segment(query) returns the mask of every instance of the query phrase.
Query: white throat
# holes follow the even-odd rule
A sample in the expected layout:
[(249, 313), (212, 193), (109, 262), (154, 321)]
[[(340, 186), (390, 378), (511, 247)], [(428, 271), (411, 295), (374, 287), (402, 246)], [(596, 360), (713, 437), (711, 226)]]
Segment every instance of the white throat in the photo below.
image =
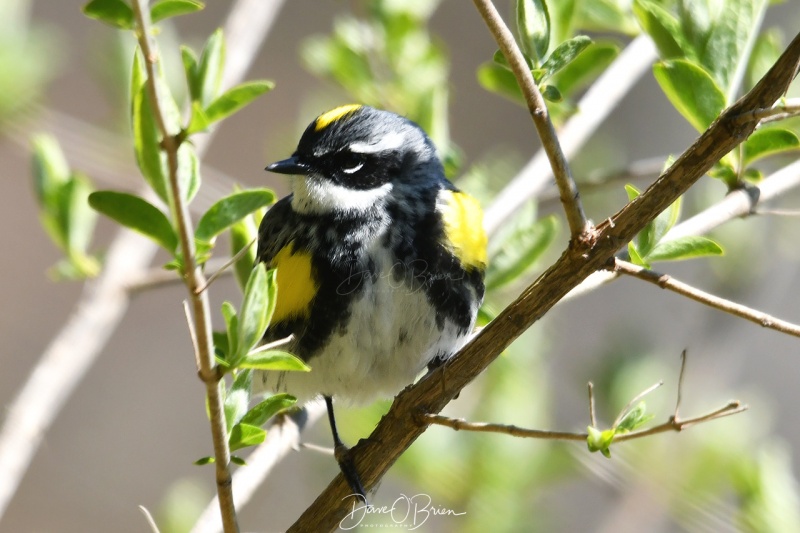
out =
[(292, 208), (297, 212), (303, 214), (326, 214), (334, 211), (361, 212), (366, 211), (389, 195), (392, 189), (392, 184), (388, 183), (376, 188), (364, 190), (355, 190), (338, 185), (327, 179), (311, 175), (307, 177), (295, 176), (291, 177), (291, 188), (294, 195), (292, 201)]

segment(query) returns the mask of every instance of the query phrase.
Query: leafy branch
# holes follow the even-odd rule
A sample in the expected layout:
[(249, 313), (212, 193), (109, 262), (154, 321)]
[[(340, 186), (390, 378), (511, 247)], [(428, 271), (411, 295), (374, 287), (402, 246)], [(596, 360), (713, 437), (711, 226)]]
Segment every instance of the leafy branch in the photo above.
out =
[(152, 113), (162, 137), (161, 146), (167, 156), (168, 176), (173, 214), (178, 228), (178, 238), (183, 260), (182, 275), (185, 281), (192, 306), (196, 355), (200, 377), (206, 385), (206, 393), (215, 459), (217, 492), (224, 530), (228, 533), (238, 531), (238, 525), (234, 506), (230, 470), (230, 454), (225, 423), (223, 400), (219, 385), (222, 375), (214, 359), (209, 299), (207, 292), (197, 290), (206, 284), (205, 276), (195, 261), (196, 250), (191, 220), (178, 177), (178, 153), (182, 140), (178, 133), (169, 130), (164, 113), (165, 100), (158, 87), (156, 70), (158, 59), (158, 53), (151, 38), (150, 13), (144, 0), (133, 0), (133, 10), (136, 21), (138, 41), (143, 54), (148, 77), (145, 82), (152, 107)]
[[(515, 41), (511, 32), (505, 24), (490, 0), (474, 0), (475, 5), (500, 48), (518, 82), (555, 176), (560, 193), (560, 197), (573, 239), (581, 238), (589, 227), (569, 165), (558, 141), (547, 107), (529, 66)], [(531, 47), (540, 49), (547, 47), (541, 42), (549, 42), (549, 33), (533, 27), (533, 21), (530, 27), (526, 27), (528, 34), (543, 34), (537, 40), (538, 46)], [(522, 19), (527, 20), (523, 14)], [(521, 2), (517, 5), (526, 4)]]
[(800, 338), (800, 326), (777, 318), (768, 314), (705, 292), (673, 278), (666, 274), (662, 274), (617, 258), (614, 262), (613, 271), (645, 281), (687, 297), (702, 304), (745, 319), (767, 328), (791, 335)]
[(748, 408), (737, 400), (732, 400), (722, 407), (704, 414), (684, 419), (679, 414), (686, 360), (686, 350), (681, 356), (681, 367), (678, 384), (676, 405), (672, 415), (664, 423), (645, 429), (640, 428), (651, 419), (653, 415), (647, 415), (645, 405), (642, 398), (663, 384), (660, 382), (637, 395), (621, 410), (611, 427), (605, 430), (598, 430), (594, 414), (594, 405), (593, 386), (589, 384), (589, 397), (591, 420), (587, 432), (564, 432), (532, 429), (506, 424), (469, 422), (463, 419), (458, 419), (436, 414), (420, 413), (419, 420), (421, 424), (441, 425), (456, 430), (506, 434), (514, 437), (550, 440), (585, 441), (592, 452), (599, 451), (609, 458), (611, 443), (633, 440), (669, 431), (681, 431), (695, 425), (743, 412)]

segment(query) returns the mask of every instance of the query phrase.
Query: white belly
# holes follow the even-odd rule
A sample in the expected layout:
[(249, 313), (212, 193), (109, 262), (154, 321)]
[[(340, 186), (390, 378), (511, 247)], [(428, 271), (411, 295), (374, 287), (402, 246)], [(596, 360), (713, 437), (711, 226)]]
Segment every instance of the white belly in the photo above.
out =
[(276, 392), (288, 392), (303, 402), (320, 395), (332, 396), (353, 404), (368, 403), (380, 397), (391, 397), (415, 380), (432, 358), (439, 354), (449, 355), (456, 352), (466, 341), (466, 336), (460, 336), (456, 325), (447, 320), (441, 330), (437, 327), (435, 315), (422, 288), (414, 290), (394, 278), (385, 260), (377, 280), (364, 282), (370, 284), (361, 296), (351, 303), (351, 314), (346, 332), (334, 331), (324, 350), (309, 360), (312, 372), (263, 372), (260, 379), (254, 379), (254, 389)]

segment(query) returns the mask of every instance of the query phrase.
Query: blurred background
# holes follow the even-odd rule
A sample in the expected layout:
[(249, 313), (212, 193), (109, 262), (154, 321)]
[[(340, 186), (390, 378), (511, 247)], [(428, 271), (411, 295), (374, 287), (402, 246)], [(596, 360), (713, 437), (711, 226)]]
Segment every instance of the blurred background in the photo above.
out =
[[(706, 413), (735, 397), (750, 406), (749, 412), (678, 433), (613, 446), (611, 459), (587, 452), (585, 444), (517, 439), (431, 427), (388, 474), (372, 503), (387, 506), (401, 494), (429, 493), (434, 504), (466, 515), (431, 518), (420, 531), (790, 531), (800, 527), (800, 414), (797, 381), (800, 359), (797, 340), (705, 307), (633, 279), (621, 279), (579, 298), (559, 305), (508, 350), (444, 412), (451, 415), (536, 428), (584, 431), (588, 422), (586, 382), (595, 382), (600, 425), (609, 425), (631, 397), (661, 379), (666, 384), (646, 399), (655, 424), (666, 421), (674, 407), (682, 349), (689, 350), (681, 414)], [(193, 460), (212, 453), (202, 385), (198, 380), (182, 308), (183, 286), (169, 285), (136, 294), (120, 326), (56, 417), (0, 524), (0, 532), (149, 531), (139, 504), (151, 511), (164, 532), (185, 531), (214, 492), (212, 467), (193, 466)], [(47, 131), (59, 140), (71, 167), (86, 173), (97, 187), (136, 191), (142, 185), (130, 146), (125, 81), (132, 51), (132, 37), (84, 17), (80, 1), (2, 0), (0, 48), (0, 161), (0, 224), (5, 230), (0, 287), (0, 405), (9, 405), (81, 298), (82, 281), (54, 281), (52, 267), (62, 256), (43, 231), (31, 176), (30, 135)], [(356, 93), (324, 73), (324, 39), (356, 18), (370, 19), (369, 2), (334, 0), (285, 1), (247, 77), (274, 80), (276, 89), (220, 126), (203, 162), (204, 189), (195, 204), (195, 217), (238, 182), (242, 187), (268, 186), (285, 195), (286, 182), (262, 168), (291, 152), (303, 128), (323, 110), (355, 100), (386, 97), (386, 105), (402, 108), (404, 99)], [(481, 87), (475, 74), (497, 48), (472, 4), (455, 0), (409, 2), (441, 55), (428, 75), (445, 88), (434, 127), (461, 185), (486, 201), (533, 156), (540, 145), (526, 109)], [(768, 216), (732, 221), (713, 233), (727, 255), (655, 267), (684, 281), (795, 323), (800, 322), (797, 218)], [(630, 181), (643, 190), (654, 178), (652, 173), (604, 183), (634, 163), (656, 160), (656, 168), (689, 145), (697, 134), (667, 101), (648, 71), (572, 162), (590, 217), (600, 221), (628, 201), (622, 185)], [(333, 458), (302, 449), (282, 462), (239, 516), (243, 531), (281, 531), (290, 525), (338, 471)], [(209, 2), (204, 11), (160, 25), (159, 41), (168, 68), (180, 72), (177, 43), (189, 43), (196, 51), (225, 18), (231, 2)], [(497, 312), (558, 255), (567, 241), (563, 222), (556, 239), (532, 270), (491, 296), (489, 303)], [(364, 409), (342, 410), (340, 425), (348, 443), (368, 435), (388, 402)], [(787, 43), (800, 25), (800, 6), (792, 0), (769, 7), (763, 27), (781, 27)], [(722, 183), (705, 177), (684, 200), (684, 217), (723, 198)], [(223, 300), (241, 301), (237, 284), (229, 277), (216, 282), (211, 292), (216, 326), (223, 324), (218, 308)], [(118, 230), (107, 220), (100, 220), (91, 250), (102, 253)], [(306, 441), (328, 446), (328, 425), (320, 423), (303, 434)], [(536, 217), (559, 213), (559, 205), (547, 192), (540, 200)], [(769, 206), (796, 209), (800, 197), (794, 191)], [(625, 46), (633, 35), (607, 32), (593, 34)], [(495, 2), (509, 21), (509, 2)]]

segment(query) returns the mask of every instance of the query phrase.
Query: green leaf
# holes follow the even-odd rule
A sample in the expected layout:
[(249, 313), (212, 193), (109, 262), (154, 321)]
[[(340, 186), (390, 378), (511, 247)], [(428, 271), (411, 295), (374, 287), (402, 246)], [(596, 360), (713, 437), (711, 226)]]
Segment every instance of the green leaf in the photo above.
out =
[(593, 41), (587, 36), (577, 36), (558, 45), (541, 67), (545, 72), (544, 76), (536, 82), (540, 82), (546, 80), (577, 58)]
[(525, 105), (525, 100), (514, 76), (510, 71), (494, 63), (485, 63), (478, 67), (477, 74), (478, 81), (482, 87), (491, 92), (493, 92), (507, 98), (519, 104)]
[(207, 130), (210, 126), (211, 122), (199, 101), (193, 101), (191, 105), (191, 117), (190, 122), (187, 128), (187, 134), (190, 134)]
[(268, 314), (270, 307), (268, 288), (268, 276), (274, 276), (274, 270), (268, 274), (264, 263), (259, 263), (254, 267), (245, 289), (242, 305), (240, 309), (237, 334), (238, 342), (237, 349), (231, 363), (235, 367), (262, 339), (269, 323), (270, 316)]
[(697, 61), (710, 74), (722, 91), (728, 102), (733, 102), (739, 83), (745, 73), (748, 57), (757, 37), (757, 33), (766, 5), (766, 0), (727, 0), (723, 3), (704, 0), (682, 0), (680, 17), (683, 31), (692, 47)]
[[(498, 48), (495, 52), (492, 59), (495, 63), (509, 70), (511, 70), (510, 66), (502, 52)], [(525, 59), (526, 63), (530, 69), (536, 69), (533, 60), (528, 55), (523, 53), (523, 58)]]
[(489, 267), (486, 278), (486, 288), (491, 291), (508, 284), (519, 278), (529, 270), (535, 262), (547, 249), (553, 241), (558, 231), (558, 220), (553, 214), (537, 221), (531, 225), (527, 225), (516, 228), (502, 244), (500, 249), (489, 262)]
[(546, 56), (550, 41), (550, 23), (548, 10), (545, 0), (517, 0), (516, 7), (516, 19), (522, 51), (532, 58), (538, 66)]
[(169, 196), (165, 171), (165, 160), (160, 147), (161, 135), (155, 120), (151, 103), (145, 84), (146, 74), (141, 52), (137, 50), (134, 57), (132, 79), (132, 124), (134, 148), (137, 164), (144, 178), (160, 199), (169, 205)]
[(216, 122), (236, 112), (247, 105), (259, 96), (271, 90), (274, 86), (274, 82), (264, 81), (253, 81), (241, 84), (227, 91), (212, 102), (205, 110), (206, 119), (209, 124)]
[(628, 411), (616, 426), (615, 431), (616, 434), (630, 432), (635, 430), (654, 418), (654, 415), (646, 413), (646, 405), (644, 401), (640, 401), (637, 405)]
[(632, 240), (628, 244), (628, 253), (630, 257), (632, 263), (649, 269), (650, 265), (645, 260), (640, 253), (636, 245)]
[(676, 223), (680, 216), (682, 204), (682, 197), (678, 197), (678, 199), (665, 210), (659, 214), (653, 222), (653, 242), (656, 243), (660, 242)]
[(752, 134), (743, 144), (744, 153), (743, 164), (747, 166), (760, 159), (768, 156), (785, 152), (800, 149), (800, 140), (796, 134), (788, 129), (773, 128), (759, 130)]
[(205, 46), (198, 64), (197, 72), (198, 96), (197, 100), (205, 107), (217, 97), (220, 91), (221, 82), (224, 65), (225, 51), (224, 37), (221, 29), (217, 29), (209, 38)]
[(92, 237), (96, 221), (96, 212), (89, 207), (88, 198), (93, 190), (92, 184), (86, 176), (78, 173), (73, 173), (63, 189), (61, 195), (63, 199), (63, 208), (66, 248), (68, 256), (82, 256), (87, 249)]
[(616, 43), (609, 41), (597, 41), (592, 43), (581, 53), (552, 77), (551, 83), (560, 89), (561, 93), (568, 96), (592, 82), (612, 63), (619, 53), (620, 48)]
[(58, 192), (69, 179), (70, 171), (68, 164), (57, 140), (51, 135), (40, 134), (33, 137), (32, 144), (33, 157), (32, 158), (35, 190), (40, 207), (52, 210), (55, 205)]
[(203, 109), (199, 102), (201, 91), (198, 75), (198, 60), (193, 50), (187, 46), (183, 45), (180, 46), (181, 56), (190, 97), (193, 105), (197, 102), (199, 107)]
[(670, 101), (683, 116), (700, 132), (705, 131), (726, 106), (726, 99), (725, 95), (708, 72), (701, 67), (689, 61), (680, 59), (657, 63), (654, 67), (654, 74), (662, 89)]
[(199, 459), (195, 461), (194, 462), (195, 465), (201, 466), (214, 463), (215, 462), (215, 458), (211, 456), (207, 456)]
[(593, 0), (589, 2), (582, 2), (576, 14), (575, 27), (591, 31), (620, 33), (633, 36), (639, 33), (639, 29), (630, 9), (630, 2), (626, 0)]
[(148, 237), (166, 249), (170, 254), (174, 254), (178, 243), (177, 235), (165, 214), (147, 201), (135, 195), (112, 191), (98, 191), (89, 195), (89, 205), (96, 210), (123, 225)]
[(226, 358), (229, 365), (237, 351), (239, 342), (238, 339), (238, 318), (235, 307), (230, 302), (226, 301), (222, 303), (221, 311), (226, 324), (228, 352), (227, 350), (228, 357)]
[(152, 6), (150, 11), (151, 21), (154, 24), (168, 18), (195, 12), (203, 9), (205, 5), (201, 2), (196, 0), (157, 0)]
[(265, 350), (267, 351), (254, 352), (247, 355), (238, 365), (241, 368), (248, 368), (261, 370), (282, 371), (309, 371), (312, 369), (299, 358), (287, 352), (276, 350)]
[(783, 50), (782, 37), (780, 30), (774, 28), (765, 32), (758, 37), (748, 61), (746, 76), (747, 89), (752, 88), (775, 63)]
[(250, 399), (250, 391), (252, 380), (252, 374), (250, 370), (244, 370), (237, 373), (232, 384), (230, 389), (226, 392), (224, 400), (224, 411), (226, 423), (226, 427), (229, 433), (235, 425), (239, 423), (241, 419), (247, 411), (248, 406)]
[(247, 245), (250, 248), (234, 263), (234, 273), (239, 286), (243, 291), (256, 260), (256, 246), (252, 245), (257, 237), (257, 228), (252, 216), (246, 216), (230, 226), (230, 234), (231, 256), (234, 257), (242, 251)]
[(587, 426), (587, 431), (588, 435), (587, 440), (587, 445), (590, 452), (595, 452), (600, 451), (605, 457), (610, 457), (610, 452), (609, 448), (615, 435), (614, 430), (607, 430), (601, 431), (591, 426)]
[(134, 28), (134, 17), (132, 8), (127, 3), (122, 0), (92, 0), (82, 7), (83, 13), (88, 17), (108, 24), (117, 28), (128, 30)]
[(541, 91), (543, 98), (551, 102), (557, 103), (563, 101), (563, 97), (560, 92), (555, 86), (551, 85), (544, 85), (541, 89)]
[[(226, 331), (213, 331), (212, 334), (216, 358), (227, 366), (227, 362), (230, 351), (229, 341)], [(229, 302), (224, 302), (229, 305)]]
[(688, 236), (658, 243), (647, 257), (650, 262), (682, 260), (705, 256), (720, 255), (724, 253), (720, 245), (714, 241), (705, 237), (699, 236)]
[(249, 410), (241, 419), (241, 423), (250, 425), (260, 427), (276, 414), (295, 405), (296, 403), (296, 398), (288, 394), (280, 393), (265, 399)]
[(180, 190), (184, 200), (188, 205), (193, 200), (201, 185), (199, 161), (195, 151), (194, 146), (189, 143), (182, 143), (179, 147), (177, 152), (178, 160), (178, 181)]
[(266, 437), (266, 431), (259, 427), (241, 423), (235, 425), (232, 430), (229, 440), (230, 451), (234, 451), (251, 446), (257, 445), (263, 442)]
[(219, 200), (203, 215), (198, 223), (195, 235), (198, 240), (209, 242), (229, 227), (249, 214), (274, 202), (275, 198), (274, 192), (268, 189), (251, 189), (235, 193)]
[(651, 0), (635, 0), (633, 4), (633, 11), (641, 27), (651, 38), (657, 47), (661, 59), (671, 59), (684, 57), (691, 53), (691, 49), (684, 36), (678, 20), (662, 7)]

